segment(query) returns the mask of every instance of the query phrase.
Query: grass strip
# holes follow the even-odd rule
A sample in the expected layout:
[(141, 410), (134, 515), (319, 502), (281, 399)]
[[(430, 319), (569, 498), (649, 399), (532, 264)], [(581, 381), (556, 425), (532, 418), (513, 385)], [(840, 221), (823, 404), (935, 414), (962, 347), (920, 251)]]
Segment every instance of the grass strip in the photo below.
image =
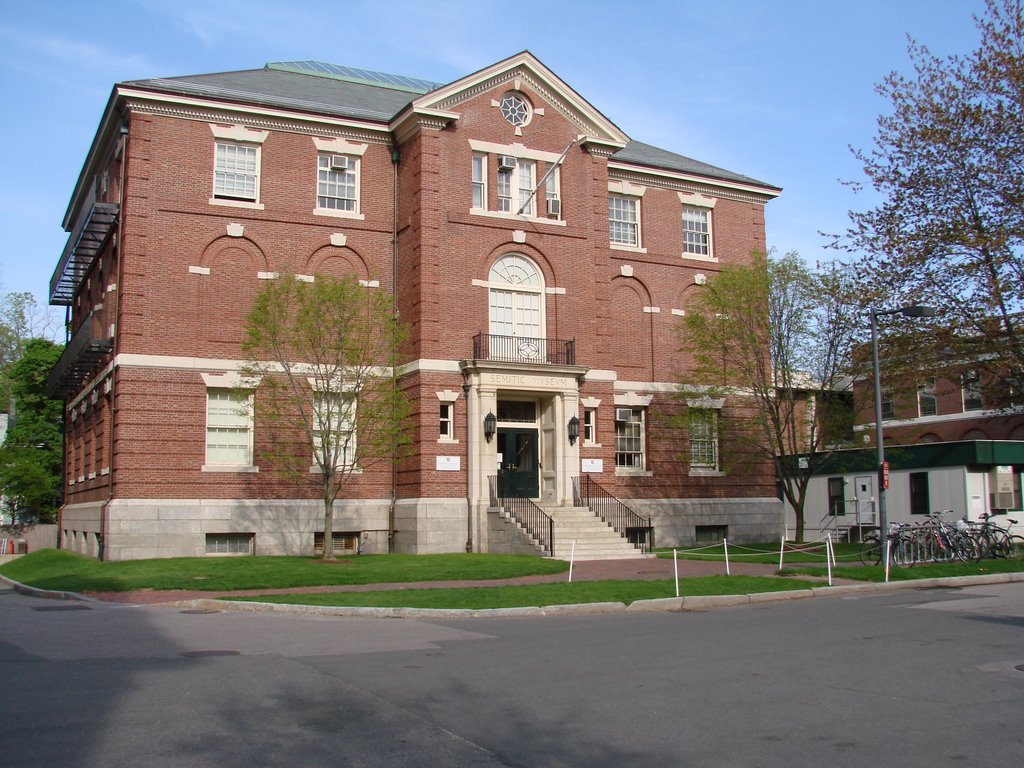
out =
[(541, 574), (561, 573), (568, 569), (568, 563), (540, 557), (478, 554), (412, 555), (362, 555), (330, 561), (303, 557), (201, 557), (102, 562), (61, 550), (43, 549), (0, 566), (0, 573), (14, 580), (43, 589), (83, 592), (115, 592), (147, 589), (221, 591), (449, 580), (489, 580)]
[[(779, 565), (779, 542), (744, 545), (729, 545), (729, 557), (731, 562), (742, 563), (753, 563)], [(788, 543), (784, 555), (784, 567), (796, 563), (826, 564), (825, 544), (796, 544)], [(725, 561), (725, 552), (722, 544), (706, 548), (702, 548), (690, 547), (677, 549), (677, 558), (684, 560)], [(834, 544), (836, 563), (859, 563), (860, 544)], [(658, 558), (672, 559), (673, 555), (672, 549), (655, 549)]]
[[(906, 568), (890, 567), (890, 581), (905, 581), (922, 579), (1020, 572), (1024, 572), (1024, 559), (1020, 558), (994, 559), (977, 562), (960, 562), (921, 564)], [(840, 567), (832, 569), (832, 575), (836, 578), (875, 582), (885, 581), (884, 567), (877, 566)], [(826, 569), (821, 567), (795, 569), (790, 572), (816, 576), (826, 576)]]
[[(301, 605), (362, 607), (404, 607), (450, 609), (485, 609), (607, 602), (631, 603), (638, 600), (675, 597), (674, 580), (604, 580), (493, 587), (389, 590), (358, 592), (335, 592), (275, 595), (222, 599)], [(769, 577), (735, 576), (718, 575), (680, 579), (680, 591), (683, 596), (725, 595), (810, 589), (810, 583)]]

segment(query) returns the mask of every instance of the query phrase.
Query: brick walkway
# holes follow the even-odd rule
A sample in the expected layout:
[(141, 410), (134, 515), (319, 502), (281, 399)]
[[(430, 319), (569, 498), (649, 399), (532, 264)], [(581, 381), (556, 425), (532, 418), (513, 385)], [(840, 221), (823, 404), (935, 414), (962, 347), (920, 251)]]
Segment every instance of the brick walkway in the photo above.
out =
[[(110, 602), (137, 604), (152, 604), (228, 596), (247, 596), (325, 592), (394, 590), (427, 588), (488, 587), (510, 585), (563, 582), (568, 580), (568, 572), (556, 574), (539, 575), (493, 580), (412, 582), (359, 585), (340, 585), (218, 592), (191, 590), (148, 590), (129, 592), (88, 593), (91, 597)], [(573, 564), (572, 581), (615, 580), (653, 580), (674, 578), (673, 560), (664, 558), (645, 558), (641, 559), (581, 561)], [(679, 577), (725, 575), (725, 562), (708, 562), (688, 560), (678, 560)], [(730, 563), (730, 572), (735, 575), (772, 576), (776, 571), (778, 566), (765, 564)]]

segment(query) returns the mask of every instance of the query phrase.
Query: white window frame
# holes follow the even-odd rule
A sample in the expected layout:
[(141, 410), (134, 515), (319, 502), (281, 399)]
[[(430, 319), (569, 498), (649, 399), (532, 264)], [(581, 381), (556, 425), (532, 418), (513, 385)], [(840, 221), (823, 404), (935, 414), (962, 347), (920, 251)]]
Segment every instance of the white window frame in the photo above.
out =
[[(970, 370), (961, 375), (961, 399), (962, 411), (965, 413), (979, 411), (984, 409), (984, 403), (981, 386), (981, 381), (980, 374), (975, 370)], [(968, 409), (968, 401), (970, 397), (978, 402), (977, 408), (973, 406)]]
[(583, 408), (583, 444), (590, 446), (598, 446), (597, 437), (597, 408)]
[[(499, 343), (508, 345), (500, 351), (514, 356), (520, 338), (524, 341), (546, 339), (546, 293), (543, 272), (533, 260), (520, 253), (512, 252), (503, 255), (492, 264), (487, 285), (489, 290), (488, 309), (488, 333), (493, 336), (506, 337)], [(538, 350), (538, 363), (546, 360), (546, 349), (542, 348)], [(536, 333), (521, 333), (535, 327)]]
[[(641, 197), (615, 193), (608, 193), (609, 242), (612, 248), (619, 248), (633, 250), (642, 249), (641, 232)], [(632, 221), (627, 217), (615, 217), (617, 206), (620, 210), (632, 207)], [(617, 227), (621, 231), (632, 232), (633, 236), (631, 243), (628, 239), (616, 239), (616, 231)]]
[[(260, 200), (261, 145), (251, 143), (234, 141), (216, 140), (214, 144), (214, 163), (213, 200), (223, 204), (239, 204), (251, 206), (258, 205)], [(232, 180), (231, 187), (238, 178), (251, 180), (251, 195), (246, 189), (240, 195), (228, 186), (228, 181)], [(237, 158), (240, 152), (251, 158), (251, 169), (246, 166), (240, 170), (237, 166)], [(234, 155), (234, 163), (229, 155)]]
[[(615, 466), (617, 471), (632, 472), (645, 472), (647, 465), (646, 424), (647, 418), (647, 408), (641, 407), (624, 407), (616, 406), (615, 435)], [(629, 420), (619, 420), (619, 411), (630, 410), (631, 414)], [(633, 449), (633, 444), (624, 442), (638, 440), (639, 449)], [(628, 445), (631, 450), (623, 450)], [(634, 457), (627, 461), (626, 457)]]
[(471, 210), (482, 211), (487, 210), (488, 201), (487, 188), (487, 178), (488, 168), (487, 155), (482, 153), (473, 153), (471, 163), (472, 181)]
[[(682, 208), (680, 216), (682, 240), (681, 245), (681, 254), (684, 259), (708, 262), (718, 262), (714, 249), (714, 209), (718, 199), (697, 193), (689, 193), (679, 192), (678, 195)], [(687, 226), (687, 212), (705, 215), (707, 232), (699, 232)], [(687, 242), (688, 233), (697, 233), (703, 241), (701, 247), (706, 249), (706, 253), (700, 252)]]
[[(207, 387), (206, 401), (205, 460), (202, 471), (258, 471), (253, 464), (254, 422), (253, 393), (222, 387)], [(216, 451), (218, 447), (215, 440), (211, 445), (211, 437), (232, 433), (239, 436), (244, 435), (244, 456), (239, 456), (237, 460), (226, 460), (222, 457), (211, 457), (211, 447)], [(231, 402), (234, 412), (228, 413), (213, 404)], [(234, 440), (235, 450), (241, 450), (242, 440)]]
[(341, 446), (341, 451), (336, 458), (335, 469), (355, 468), (356, 464), (357, 448), (357, 415), (358, 407), (357, 398), (354, 393), (346, 393), (319, 391), (313, 392), (313, 462), (313, 471), (319, 471), (317, 461), (321, 448), (321, 430), (317, 428), (321, 423), (320, 410), (324, 401), (328, 399), (337, 403), (332, 414), (328, 411), (327, 418), (331, 418), (331, 431), (337, 435), (347, 434), (347, 442)]
[[(343, 217), (356, 217), (360, 215), (361, 159), (357, 156), (337, 153), (317, 152), (316, 211), (321, 214)], [(345, 171), (332, 170), (330, 166), (331, 158), (337, 155), (346, 157), (352, 167)], [(325, 189), (329, 189), (330, 185), (347, 187), (352, 186), (352, 197), (324, 194)], [(343, 201), (351, 203), (351, 208), (335, 207), (324, 205), (324, 201)], [(347, 183), (343, 178), (351, 176), (351, 184)]]
[[(712, 209), (692, 206), (684, 206), (682, 210), (683, 244), (683, 254), (687, 257), (695, 257), (702, 260), (709, 260), (713, 258), (712, 245)], [(699, 228), (703, 225), (703, 231)]]
[[(936, 416), (938, 412), (937, 408), (936, 387), (936, 379), (933, 376), (917, 387), (918, 401), (918, 417)], [(923, 404), (926, 399), (930, 399), (932, 403), (931, 413), (926, 413)]]
[(690, 466), (692, 471), (703, 472), (718, 472), (720, 468), (720, 444), (719, 413), (717, 409), (699, 407), (689, 409)]
[[(530, 197), (533, 192), (536, 181), (536, 161), (518, 158), (515, 168), (508, 170), (498, 170), (497, 181), (497, 208), (499, 212), (528, 217), (536, 219), (536, 196)], [(529, 173), (523, 172), (529, 168)], [(521, 207), (523, 212), (519, 213)]]
[(454, 441), (454, 403), (442, 401), (439, 404), (439, 442), (450, 442)]

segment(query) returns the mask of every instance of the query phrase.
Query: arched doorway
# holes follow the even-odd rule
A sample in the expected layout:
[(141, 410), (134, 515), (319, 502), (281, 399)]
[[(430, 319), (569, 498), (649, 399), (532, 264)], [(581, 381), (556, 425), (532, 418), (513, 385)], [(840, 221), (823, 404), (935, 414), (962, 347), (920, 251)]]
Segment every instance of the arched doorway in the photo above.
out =
[(544, 297), (544, 282), (540, 271), (531, 260), (520, 254), (507, 254), (493, 264), (489, 274), (489, 315), (490, 359), (495, 360), (544, 362), (546, 358)]

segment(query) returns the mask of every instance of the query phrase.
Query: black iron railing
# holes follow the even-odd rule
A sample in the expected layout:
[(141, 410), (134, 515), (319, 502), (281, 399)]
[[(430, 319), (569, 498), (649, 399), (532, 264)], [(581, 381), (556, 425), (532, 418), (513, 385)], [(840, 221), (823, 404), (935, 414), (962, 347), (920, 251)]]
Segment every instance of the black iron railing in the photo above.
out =
[(643, 552), (649, 552), (654, 546), (654, 530), (650, 518), (643, 518), (603, 488), (588, 475), (573, 478), (575, 502), (578, 506), (587, 506), (591, 511)]
[(575, 365), (575, 340), (548, 339), (523, 336), (513, 336), (480, 333), (473, 337), (473, 359), (517, 363), (539, 363), (555, 365)]
[(499, 481), (499, 476), (489, 476), (490, 496), (491, 507), (501, 507), (538, 542), (548, 556), (554, 556), (554, 523), (552, 518), (546, 514), (531, 500), (523, 496)]
[(95, 319), (94, 314), (90, 313), (67, 343), (60, 357), (48, 376), (47, 385), (47, 394), (51, 397), (63, 399), (75, 391), (85, 377), (91, 373), (112, 350), (113, 343), (111, 338), (96, 338), (93, 334), (93, 327), (98, 324)]

